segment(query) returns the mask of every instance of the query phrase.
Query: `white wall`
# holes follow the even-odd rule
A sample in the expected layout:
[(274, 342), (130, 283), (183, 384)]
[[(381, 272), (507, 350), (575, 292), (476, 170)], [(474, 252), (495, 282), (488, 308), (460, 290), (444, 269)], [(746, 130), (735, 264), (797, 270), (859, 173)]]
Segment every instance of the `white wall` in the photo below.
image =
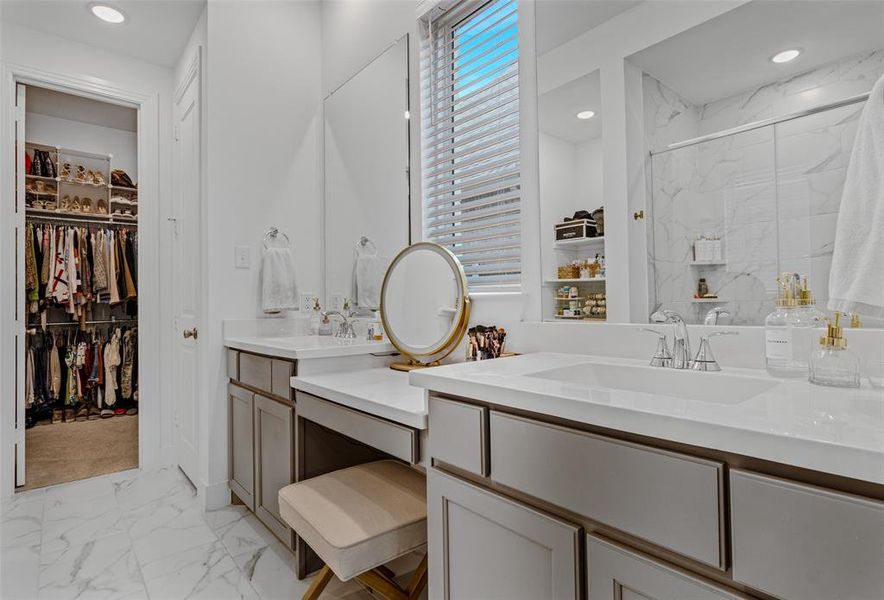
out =
[[(13, 71), (27, 71), (55, 81), (62, 91), (70, 91), (69, 86), (87, 89), (95, 99), (106, 99), (112, 89), (130, 97), (143, 97), (144, 104), (139, 116), (140, 143), (139, 154), (140, 189), (139, 300), (139, 319), (143, 332), (160, 331), (160, 278), (157, 243), (161, 205), (168, 198), (170, 186), (171, 73), (169, 69), (8, 23), (2, 22), (0, 54), (6, 75), (0, 83), (3, 111), (0, 179), (3, 183), (0, 213), (0, 239), (3, 243), (0, 266), (0, 312), (3, 316), (0, 326), (0, 396), (5, 400), (0, 406), (0, 422), (3, 436), (0, 450), (0, 494), (11, 493), (13, 459), (8, 454), (12, 432), (12, 399), (15, 395), (13, 361), (15, 323), (9, 318), (15, 301), (14, 274), (17, 267), (12, 243), (16, 219), (12, 211), (12, 169), (14, 165), (13, 146), (6, 144), (13, 128), (11, 109), (15, 91), (8, 76)], [(149, 468), (169, 460), (169, 448), (163, 447), (158, 432), (166, 415), (153, 404), (161, 402), (159, 361), (150, 359), (160, 354), (158, 337), (143, 333), (139, 340), (142, 365), (140, 376), (142, 406), (139, 425), (142, 436), (141, 465)]]
[(112, 168), (125, 170), (129, 174), (133, 181), (137, 182), (137, 133), (129, 131), (40, 114), (28, 112), (26, 116), (27, 132), (27, 141), (103, 154), (113, 154)]
[[(227, 484), (227, 417), (222, 325), (223, 319), (259, 316), (259, 276), (260, 252), (263, 234), (275, 225), (291, 237), (300, 290), (305, 293), (322, 289), (321, 256), (322, 245), (319, 136), (320, 76), (320, 11), (318, 2), (210, 2), (208, 6), (207, 115), (208, 146), (207, 151), (207, 297), (205, 335), (199, 338), (207, 363), (206, 388), (211, 408), (206, 415), (206, 460), (203, 483), (211, 490)], [(238, 245), (251, 248), (251, 269), (234, 268), (234, 250)]]

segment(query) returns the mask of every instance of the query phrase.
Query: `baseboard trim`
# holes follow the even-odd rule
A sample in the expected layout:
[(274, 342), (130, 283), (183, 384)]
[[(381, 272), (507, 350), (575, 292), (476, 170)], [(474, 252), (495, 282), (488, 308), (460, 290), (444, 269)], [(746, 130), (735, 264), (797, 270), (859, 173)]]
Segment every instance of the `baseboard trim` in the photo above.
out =
[(215, 510), (227, 506), (231, 504), (231, 495), (227, 481), (223, 481), (212, 484), (206, 484), (202, 482), (204, 505), (205, 510)]

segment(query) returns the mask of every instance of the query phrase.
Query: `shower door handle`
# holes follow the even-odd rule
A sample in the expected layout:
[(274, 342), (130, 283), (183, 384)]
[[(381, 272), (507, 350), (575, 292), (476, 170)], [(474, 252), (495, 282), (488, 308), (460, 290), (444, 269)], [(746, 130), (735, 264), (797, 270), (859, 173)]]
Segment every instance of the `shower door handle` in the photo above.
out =
[(195, 341), (198, 337), (198, 331), (196, 327), (191, 328), (183, 330), (183, 337), (186, 339), (193, 338)]

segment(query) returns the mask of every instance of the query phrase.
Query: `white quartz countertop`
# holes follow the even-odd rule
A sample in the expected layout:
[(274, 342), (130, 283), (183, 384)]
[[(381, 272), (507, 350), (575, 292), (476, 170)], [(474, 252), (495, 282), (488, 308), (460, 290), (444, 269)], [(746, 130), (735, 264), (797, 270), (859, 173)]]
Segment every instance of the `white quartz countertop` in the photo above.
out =
[[(726, 369), (720, 373), (684, 372), (685, 376), (696, 377), (696, 388), (691, 388), (691, 399), (532, 376), (551, 369), (587, 369), (586, 363), (648, 367), (645, 361), (570, 354), (538, 353), (495, 360), (453, 364), (409, 373), (410, 384), (433, 391), (475, 399), (493, 404), (655, 438), (729, 452), (876, 483), (884, 484), (884, 390), (871, 389), (866, 382), (861, 389), (842, 389), (817, 386), (801, 380), (777, 380), (762, 371), (750, 369)], [(762, 392), (740, 401), (724, 401), (704, 392), (722, 374), (741, 375), (764, 380), (754, 382)]]
[(244, 351), (292, 359), (310, 359), (349, 356), (374, 353), (379, 354), (395, 352), (393, 345), (387, 341), (380, 342), (361, 339), (344, 339), (331, 336), (305, 335), (293, 336), (225, 336), (224, 343), (228, 347)]
[(294, 388), (337, 403), (418, 429), (427, 429), (427, 409), (424, 390), (410, 385), (407, 373), (385, 367), (290, 378)]

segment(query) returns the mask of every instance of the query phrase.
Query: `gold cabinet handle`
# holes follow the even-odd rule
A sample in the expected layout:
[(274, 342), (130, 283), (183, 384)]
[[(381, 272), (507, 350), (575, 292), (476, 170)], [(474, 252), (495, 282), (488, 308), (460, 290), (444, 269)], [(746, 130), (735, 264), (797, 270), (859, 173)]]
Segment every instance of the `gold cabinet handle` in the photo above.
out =
[(185, 339), (192, 338), (195, 340), (198, 338), (198, 331), (196, 327), (194, 327), (190, 329), (185, 329), (183, 332), (183, 336)]
[(634, 220), (640, 220), (644, 219), (644, 210), (641, 210), (637, 212), (634, 212), (633, 216)]

